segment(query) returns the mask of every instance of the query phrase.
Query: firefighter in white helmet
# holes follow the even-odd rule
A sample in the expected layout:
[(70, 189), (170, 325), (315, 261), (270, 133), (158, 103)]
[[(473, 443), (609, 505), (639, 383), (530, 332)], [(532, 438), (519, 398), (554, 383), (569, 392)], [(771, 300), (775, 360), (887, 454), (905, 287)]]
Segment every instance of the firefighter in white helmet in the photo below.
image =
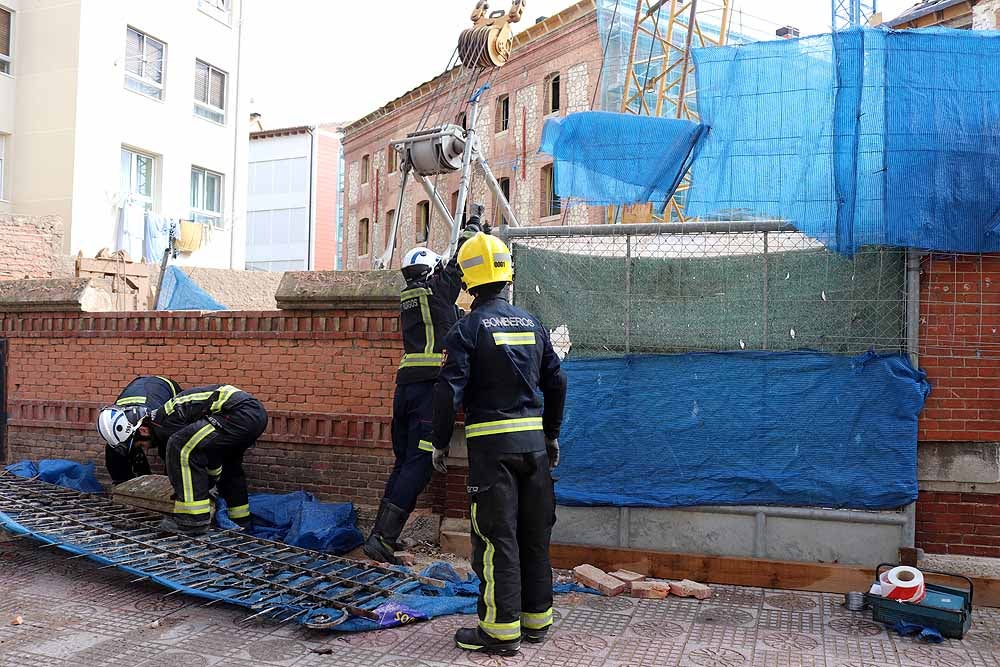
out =
[[(461, 275), (454, 257), (446, 264), (438, 254), (425, 247), (415, 247), (404, 255), (400, 269), (407, 284), (401, 293), (400, 322), (404, 351), (396, 376), (391, 432), (395, 462), (384, 491), (374, 526), (363, 547), (367, 556), (377, 561), (397, 564), (394, 552), (399, 549), (398, 539), (419, 495), (430, 481), (432, 470), (430, 439), (433, 389), (443, 358), (442, 352), (444, 337), (461, 315), (455, 303), (462, 289)], [(474, 213), (459, 238), (459, 246), (478, 231), (479, 215)]]
[[(140, 376), (131, 381), (121, 392), (113, 405), (102, 409), (98, 418), (98, 431), (106, 443), (105, 454), (106, 467), (113, 483), (117, 485), (133, 478), (150, 474), (151, 470), (145, 449), (153, 443), (148, 425), (143, 424), (143, 419), (148, 412), (159, 408), (181, 391), (181, 386), (170, 378), (159, 376)], [(165, 460), (165, 454), (161, 446), (159, 453), (161, 460)]]

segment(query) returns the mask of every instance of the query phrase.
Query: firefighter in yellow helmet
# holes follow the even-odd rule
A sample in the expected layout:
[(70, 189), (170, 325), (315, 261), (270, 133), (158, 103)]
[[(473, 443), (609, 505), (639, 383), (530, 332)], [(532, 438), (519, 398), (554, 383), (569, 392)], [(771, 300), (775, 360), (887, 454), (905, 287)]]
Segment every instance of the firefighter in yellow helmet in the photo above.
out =
[(563, 415), (567, 382), (546, 330), (536, 317), (511, 305), (501, 293), (513, 278), (511, 252), (500, 239), (480, 232), (465, 243), (457, 254), (465, 288), (475, 297), (471, 311), (452, 328), (445, 341), (446, 358), (434, 389), (433, 465), (440, 472), (446, 472), (447, 453), (457, 409), (464, 407), (468, 457), (474, 568), (480, 579), (477, 628), (462, 628), (455, 634), (456, 645), (466, 650), (510, 656), (520, 648), (520, 641), (541, 642), (552, 623), (552, 577), (548, 549), (556, 512), (551, 471), (559, 462), (558, 438)]

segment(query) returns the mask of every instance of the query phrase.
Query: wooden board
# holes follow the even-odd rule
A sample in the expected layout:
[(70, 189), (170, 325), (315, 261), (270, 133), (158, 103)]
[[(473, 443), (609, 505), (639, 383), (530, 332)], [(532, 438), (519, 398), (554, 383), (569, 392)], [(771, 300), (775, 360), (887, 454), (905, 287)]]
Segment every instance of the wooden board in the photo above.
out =
[[(663, 579), (689, 579), (706, 583), (724, 584), (775, 589), (838, 593), (868, 590), (874, 580), (874, 568), (836, 564), (808, 563), (760, 559), (686, 554), (553, 543), (550, 549), (553, 568), (570, 569), (582, 564), (590, 564), (607, 571), (623, 569)], [(974, 602), (976, 606), (1000, 606), (1000, 580), (973, 578), (975, 589)], [(940, 583), (958, 585), (954, 579), (941, 579)], [(938, 581), (932, 575), (928, 581)]]

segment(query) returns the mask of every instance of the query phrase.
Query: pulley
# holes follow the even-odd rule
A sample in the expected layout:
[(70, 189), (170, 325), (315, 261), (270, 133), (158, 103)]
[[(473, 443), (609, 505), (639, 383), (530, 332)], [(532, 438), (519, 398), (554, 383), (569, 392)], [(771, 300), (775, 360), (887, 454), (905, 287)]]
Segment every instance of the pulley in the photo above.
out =
[(416, 173), (422, 176), (442, 174), (460, 170), (462, 166), (465, 143), (465, 130), (457, 125), (450, 124), (407, 135), (404, 145), (408, 161)]
[(465, 30), (459, 36), (458, 52), (464, 67), (479, 67), (492, 68), (504, 66), (510, 56), (513, 44), (513, 35), (511, 24), (520, 21), (524, 8), (524, 0), (514, 0), (509, 11), (498, 10), (488, 14), (488, 3), (484, 0), (480, 0), (471, 16), (473, 27)]

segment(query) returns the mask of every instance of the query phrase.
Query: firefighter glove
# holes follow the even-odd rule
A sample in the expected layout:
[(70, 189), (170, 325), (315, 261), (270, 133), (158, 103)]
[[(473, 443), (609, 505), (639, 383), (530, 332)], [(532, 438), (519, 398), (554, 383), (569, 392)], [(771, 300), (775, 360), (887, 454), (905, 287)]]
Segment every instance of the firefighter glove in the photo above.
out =
[(443, 474), (447, 473), (447, 462), (448, 450), (444, 449), (434, 448), (432, 455), (432, 463), (434, 470)]
[(550, 471), (554, 469), (558, 465), (560, 457), (560, 449), (557, 437), (553, 439), (546, 438), (546, 450), (548, 455)]

